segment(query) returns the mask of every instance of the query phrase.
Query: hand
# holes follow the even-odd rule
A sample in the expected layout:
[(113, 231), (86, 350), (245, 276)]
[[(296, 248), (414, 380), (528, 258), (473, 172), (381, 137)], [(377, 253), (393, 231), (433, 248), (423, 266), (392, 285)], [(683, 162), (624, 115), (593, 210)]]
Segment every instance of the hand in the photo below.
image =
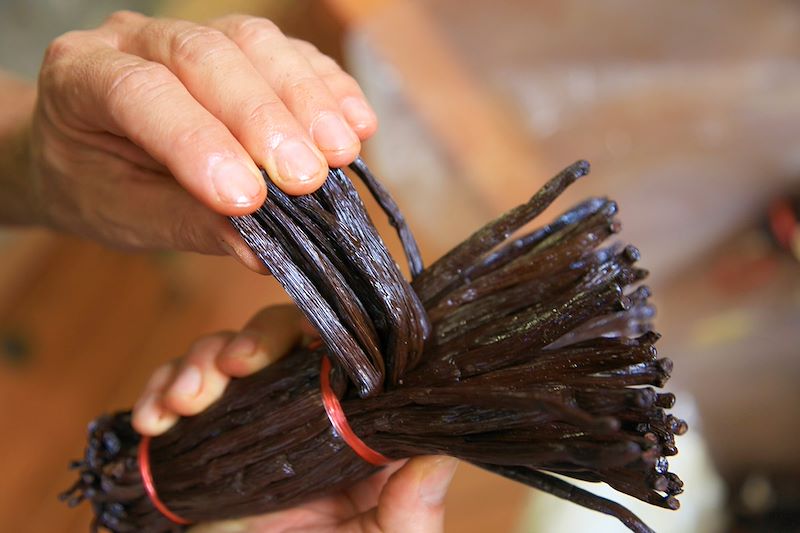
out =
[(215, 20), (204, 26), (180, 20), (153, 19), (133, 12), (119, 12), (95, 30), (68, 33), (55, 40), (48, 49), (40, 72), (38, 100), (32, 121), (33, 182), (42, 218), (51, 225), (114, 245), (132, 248), (171, 248), (215, 254), (232, 254), (257, 271), (263, 268), (223, 216), (251, 213), (264, 201), (266, 190), (256, 166), (264, 167), (277, 184), (289, 194), (311, 193), (324, 182), (328, 167), (349, 164), (360, 151), (360, 143), (376, 130), (376, 119), (357, 83), (309, 43), (288, 38), (269, 20), (237, 15)]
[[(444, 506), (443, 501), (448, 487), (457, 466), (457, 460), (446, 457), (418, 457), (405, 461), (397, 461), (370, 478), (336, 494), (288, 510), (237, 520), (200, 524), (191, 529), (191, 533), (257, 533), (294, 531), (403, 532), (434, 533), (443, 531)], [(198, 414), (221, 396), (231, 377), (242, 377), (257, 371), (286, 354), (300, 339), (303, 331), (312, 331), (295, 306), (285, 305), (265, 308), (251, 320), (239, 334), (225, 332), (203, 338), (195, 343), (184, 357), (163, 366), (155, 371), (133, 411), (133, 426), (139, 433), (155, 436), (168, 430), (180, 417)]]
[(251, 319), (240, 332), (222, 332), (206, 336), (196, 341), (183, 356), (167, 363), (155, 370), (133, 409), (132, 425), (140, 434), (154, 436), (162, 434), (175, 424), (180, 416), (192, 416), (201, 412), (221, 397), (231, 377), (244, 377), (260, 370), (281, 358), (299, 343), (304, 332), (313, 332), (312, 327), (295, 306), (286, 304), (264, 308)]

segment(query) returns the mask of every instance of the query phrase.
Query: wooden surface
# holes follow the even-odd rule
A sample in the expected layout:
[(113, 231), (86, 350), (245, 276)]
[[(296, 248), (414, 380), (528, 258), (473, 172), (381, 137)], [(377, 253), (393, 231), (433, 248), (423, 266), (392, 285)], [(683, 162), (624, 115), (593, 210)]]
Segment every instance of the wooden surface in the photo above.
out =
[(69, 512), (55, 497), (69, 486), (75, 476), (64, 469), (70, 459), (78, 458), (85, 443), (85, 426), (91, 418), (105, 411), (129, 407), (156, 365), (170, 357), (179, 355), (195, 337), (206, 332), (239, 326), (254, 309), (282, 297), (270, 279), (249, 275), (231, 261), (211, 258), (119, 254), (73, 238), (56, 238), (35, 276), (21, 271), (17, 286), (26, 288), (17, 300), (5, 302), (0, 322), (5, 340), (14, 339), (23, 346), (24, 355), (0, 363), (0, 420), (6, 437), (0, 443), (3, 475), (0, 480), (0, 531), (85, 531), (88, 520), (87, 508)]

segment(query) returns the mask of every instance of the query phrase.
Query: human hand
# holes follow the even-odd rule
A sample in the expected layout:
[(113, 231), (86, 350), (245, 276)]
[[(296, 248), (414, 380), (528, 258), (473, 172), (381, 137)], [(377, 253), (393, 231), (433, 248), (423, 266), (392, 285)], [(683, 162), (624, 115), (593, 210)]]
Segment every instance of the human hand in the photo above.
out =
[(281, 358), (300, 342), (303, 333), (314, 331), (297, 307), (286, 304), (264, 308), (250, 319), (240, 332), (225, 331), (203, 337), (194, 342), (183, 356), (166, 363), (154, 371), (133, 409), (132, 423), (135, 430), (143, 435), (156, 436), (165, 432), (177, 422), (180, 416), (192, 416), (200, 413), (222, 396), (224, 390), (232, 377), (245, 377), (258, 371)]
[[(199, 524), (190, 529), (192, 533), (256, 533), (298, 531), (311, 532), (348, 531), (433, 533), (442, 531), (444, 515), (443, 500), (458, 463), (454, 458), (429, 456), (394, 462), (373, 476), (340, 492), (287, 510), (236, 520)], [(224, 332), (202, 338), (193, 345), (184, 357), (166, 364), (155, 371), (133, 411), (133, 426), (141, 434), (155, 436), (167, 431), (182, 416), (191, 416), (199, 413), (220, 397), (231, 377), (244, 377), (281, 358), (299, 341), (304, 331), (312, 331), (298, 309), (290, 304), (266, 308), (253, 317), (239, 334)]]
[(95, 30), (65, 33), (49, 46), (40, 72), (37, 103), (31, 126), (33, 181), (39, 217), (52, 226), (126, 248), (170, 248), (216, 254), (232, 254), (254, 270), (264, 269), (223, 216), (251, 213), (264, 201), (266, 190), (256, 166), (264, 167), (279, 187), (291, 195), (309, 193), (323, 184), (328, 168), (349, 164), (360, 151), (360, 142), (376, 131), (376, 119), (357, 83), (309, 43), (288, 38), (267, 19), (236, 15), (215, 20), (204, 26), (180, 20), (153, 19), (133, 12), (119, 12)]

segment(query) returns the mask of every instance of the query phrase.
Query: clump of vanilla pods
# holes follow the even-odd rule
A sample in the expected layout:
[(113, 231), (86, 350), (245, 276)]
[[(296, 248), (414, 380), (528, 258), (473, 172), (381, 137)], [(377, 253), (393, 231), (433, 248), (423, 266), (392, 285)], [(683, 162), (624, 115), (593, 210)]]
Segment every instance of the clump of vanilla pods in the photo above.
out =
[[(254, 215), (231, 219), (234, 225), (319, 331), (323, 344), (315, 349), (300, 347), (277, 363), (252, 376), (233, 381), (222, 398), (202, 414), (182, 419), (172, 430), (150, 442), (150, 463), (159, 497), (171, 511), (194, 522), (240, 517), (287, 508), (355, 483), (378, 470), (356, 455), (332, 428), (321, 403), (320, 358), (327, 353), (335, 365), (330, 379), (353, 430), (374, 450), (395, 459), (427, 454), (447, 454), (619, 519), (634, 532), (651, 530), (625, 507), (572, 485), (567, 478), (603, 483), (653, 505), (677, 510), (682, 481), (668, 469), (667, 457), (677, 453), (674, 437), (686, 431), (686, 423), (667, 413), (676, 397), (658, 391), (670, 377), (671, 361), (657, 356), (648, 287), (638, 284), (648, 273), (635, 265), (640, 253), (634, 247), (605, 243), (619, 228), (614, 201), (591, 197), (548, 224), (514, 239), (513, 235), (546, 208), (569, 185), (589, 171), (583, 160), (563, 170), (527, 202), (487, 225), (424, 270), (416, 244), (394, 202), (359, 158), (350, 168), (367, 184), (399, 232), (413, 279), (406, 281), (375, 230), (353, 185), (341, 169), (333, 169), (321, 190), (306, 196), (288, 197), (270, 182), (267, 202)], [(138, 435), (131, 429), (129, 412), (100, 417), (91, 424), (85, 459), (74, 464), (81, 477), (64, 496), (73, 505), (88, 499), (95, 509), (95, 528), (104, 527), (116, 532), (181, 530), (155, 509), (144, 491), (137, 463)]]

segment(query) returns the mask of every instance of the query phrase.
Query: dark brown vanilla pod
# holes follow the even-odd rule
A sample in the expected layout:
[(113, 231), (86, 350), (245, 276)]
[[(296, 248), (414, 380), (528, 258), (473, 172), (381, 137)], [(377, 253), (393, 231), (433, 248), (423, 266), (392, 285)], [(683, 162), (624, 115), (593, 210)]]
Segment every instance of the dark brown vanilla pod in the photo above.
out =
[[(590, 198), (543, 227), (513, 239), (510, 235), (547, 206), (567, 185), (589, 170), (582, 161), (558, 175), (528, 202), (488, 225), (421, 273), (416, 245), (395, 205), (360, 160), (354, 166), (402, 236), (414, 280), (407, 284), (383, 245), (345, 173), (334, 169), (322, 190), (304, 197), (288, 197), (271, 184), (267, 203), (255, 214), (232, 221), (320, 332), (325, 345), (317, 349), (299, 348), (277, 363), (252, 376), (233, 381), (222, 398), (199, 416), (184, 418), (166, 434), (150, 441), (150, 466), (159, 498), (172, 512), (193, 522), (239, 517), (291, 507), (359, 481), (377, 471), (345, 443), (329, 422), (320, 393), (320, 360), (327, 352), (335, 362), (330, 381), (353, 431), (373, 450), (394, 459), (426, 454), (447, 454), (615, 517), (634, 531), (651, 531), (634, 514), (618, 504), (571, 485), (564, 477), (603, 483), (653, 505), (675, 510), (683, 482), (668, 469), (667, 457), (677, 453), (674, 437), (686, 431), (686, 423), (665, 412), (675, 403), (673, 394), (656, 392), (668, 380), (672, 362), (657, 356), (648, 288), (636, 285), (647, 273), (635, 265), (640, 256), (634, 247), (602, 244), (619, 229), (616, 203), (603, 198)], [(158, 511), (145, 493), (137, 462), (138, 437), (132, 430), (127, 412), (100, 418), (92, 424), (85, 459), (75, 464), (81, 477), (64, 496), (73, 505), (87, 498), (94, 507), (97, 525), (116, 531), (171, 531), (177, 528)]]
[(440, 294), (450, 285), (457, 282), (458, 278), (465, 279), (462, 275), (465, 266), (471, 265), (473, 261), (506, 240), (508, 236), (540, 214), (570, 185), (589, 172), (589, 162), (581, 160), (569, 166), (552, 179), (527, 202), (511, 210), (502, 216), (486, 225), (429, 267), (416, 281), (415, 289), (424, 303)]
[(357, 157), (350, 167), (360, 178), (387, 215), (392, 226), (396, 229), (405, 253), (408, 262), (412, 280), (417, 278), (422, 272), (424, 267), (417, 243), (399, 208), (394, 200), (383, 186), (371, 172), (361, 157)]
[[(317, 329), (333, 357), (346, 371), (362, 396), (379, 393), (383, 386), (396, 383), (407, 367), (417, 363), (430, 328), (427, 315), (413, 290), (386, 249), (351, 182), (340, 169), (332, 169), (325, 183), (316, 193), (301, 197), (289, 197), (267, 180), (269, 191), (266, 202), (253, 216), (231, 219), (246, 241), (267, 264), (274, 265), (272, 272)], [(403, 231), (401, 236), (412, 264), (420, 263), (417, 246), (409, 232)], [(374, 189), (384, 205), (395, 205), (382, 189)]]

